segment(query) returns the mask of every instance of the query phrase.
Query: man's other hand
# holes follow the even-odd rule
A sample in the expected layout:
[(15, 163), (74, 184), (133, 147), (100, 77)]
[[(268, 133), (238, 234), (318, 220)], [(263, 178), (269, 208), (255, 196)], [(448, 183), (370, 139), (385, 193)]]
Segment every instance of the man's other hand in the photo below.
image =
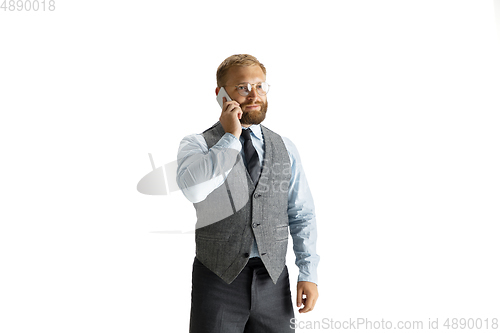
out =
[(297, 284), (297, 307), (305, 306), (299, 309), (299, 313), (305, 313), (313, 310), (319, 295), (318, 292), (316, 283), (305, 281), (299, 281)]

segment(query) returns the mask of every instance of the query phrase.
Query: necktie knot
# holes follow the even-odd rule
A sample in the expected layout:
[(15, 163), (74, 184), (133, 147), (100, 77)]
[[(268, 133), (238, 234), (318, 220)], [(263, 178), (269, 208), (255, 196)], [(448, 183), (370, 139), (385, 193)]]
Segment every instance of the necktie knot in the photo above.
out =
[(251, 140), (251, 135), (250, 133), (252, 132), (251, 129), (242, 129), (242, 131), (241, 135), (244, 139), (245, 141), (250, 140)]

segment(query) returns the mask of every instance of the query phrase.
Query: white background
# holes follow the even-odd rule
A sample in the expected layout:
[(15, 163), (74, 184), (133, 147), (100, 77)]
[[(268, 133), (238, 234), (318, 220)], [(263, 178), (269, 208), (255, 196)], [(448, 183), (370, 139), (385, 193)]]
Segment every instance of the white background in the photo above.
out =
[[(194, 257), (194, 235), (168, 232), (194, 229), (195, 210), (179, 191), (163, 196), (142, 195), (135, 189), (139, 180), (152, 169), (148, 153), (152, 153), (157, 167), (175, 160), (179, 141), (186, 135), (203, 131), (218, 120), (220, 110), (215, 100), (215, 70), (226, 57), (240, 52), (254, 55), (268, 68), (269, 110), (264, 125), (291, 139), (299, 150), (315, 202), (319, 235), (319, 299), (314, 312), (296, 315), (302, 321), (367, 318), (372, 321), (422, 320), (426, 326), (429, 318), (487, 318), (500, 317), (499, 224), (500, 220), (499, 41), (493, 0), (376, 1), (56, 1), (56, 11), (22, 12), (0, 11), (0, 185), (0, 332), (188, 332), (192, 262)], [(293, 298), (298, 272), (291, 249), (288, 256)]]

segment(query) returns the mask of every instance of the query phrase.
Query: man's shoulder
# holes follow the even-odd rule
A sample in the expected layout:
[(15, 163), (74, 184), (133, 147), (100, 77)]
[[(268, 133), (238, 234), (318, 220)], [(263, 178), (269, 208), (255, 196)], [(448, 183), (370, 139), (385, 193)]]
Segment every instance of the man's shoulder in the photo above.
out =
[(288, 151), (292, 150), (296, 150), (296, 146), (295, 145), (292, 141), (292, 140), (287, 137), (281, 136), (282, 139), (284, 143), (287, 148)]

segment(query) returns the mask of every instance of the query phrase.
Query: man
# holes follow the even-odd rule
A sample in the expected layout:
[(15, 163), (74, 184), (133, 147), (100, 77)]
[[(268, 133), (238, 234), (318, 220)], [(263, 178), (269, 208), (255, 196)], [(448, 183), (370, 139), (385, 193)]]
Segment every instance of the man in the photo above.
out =
[(265, 119), (268, 107), (267, 96), (266, 69), (255, 57), (243, 54), (230, 56), (218, 67), (216, 95), (224, 88), (231, 100), (224, 97), (219, 121), (201, 134), (187, 135), (181, 142), (178, 153), (177, 183), (187, 198), (194, 204), (197, 213), (196, 236), (196, 255), (193, 266), (190, 332), (270, 333), (293, 332), (292, 319), (294, 315), (287, 268), (285, 263), (289, 228), (293, 241), (293, 247), (299, 272), (297, 287), (297, 306), (301, 314), (313, 310), (318, 297), (317, 282), (317, 266), (320, 258), (316, 253), (316, 222), (313, 202), (296, 147), (291, 142), (259, 124)]

